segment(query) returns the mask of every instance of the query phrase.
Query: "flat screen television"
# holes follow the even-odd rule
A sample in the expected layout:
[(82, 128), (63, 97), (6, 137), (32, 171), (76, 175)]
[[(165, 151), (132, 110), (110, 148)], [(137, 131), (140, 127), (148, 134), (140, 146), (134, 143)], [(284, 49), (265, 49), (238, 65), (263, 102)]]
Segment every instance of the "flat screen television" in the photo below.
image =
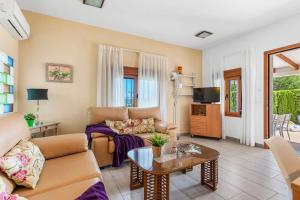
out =
[(213, 103), (220, 102), (220, 87), (207, 87), (205, 88), (194, 88), (193, 91), (193, 100), (194, 102), (207, 103)]

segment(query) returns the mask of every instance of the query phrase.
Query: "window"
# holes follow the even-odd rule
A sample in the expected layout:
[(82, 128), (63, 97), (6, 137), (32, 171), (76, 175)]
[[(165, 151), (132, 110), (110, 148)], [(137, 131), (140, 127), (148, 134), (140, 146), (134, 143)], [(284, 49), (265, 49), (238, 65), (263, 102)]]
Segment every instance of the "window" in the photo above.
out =
[(237, 68), (237, 69), (228, 70), (224, 71), (225, 91), (225, 116), (240, 117), (241, 115), (242, 105), (241, 96), (242, 98), (241, 91), (241, 68)]
[(137, 93), (138, 89), (138, 68), (124, 67), (124, 96), (125, 106), (128, 107), (137, 107), (138, 105), (138, 99), (137, 101), (138, 95)]
[(13, 58), (10, 57), (5, 55), (5, 54), (0, 51), (0, 115), (6, 113), (13, 112), (14, 98), (14, 62)]

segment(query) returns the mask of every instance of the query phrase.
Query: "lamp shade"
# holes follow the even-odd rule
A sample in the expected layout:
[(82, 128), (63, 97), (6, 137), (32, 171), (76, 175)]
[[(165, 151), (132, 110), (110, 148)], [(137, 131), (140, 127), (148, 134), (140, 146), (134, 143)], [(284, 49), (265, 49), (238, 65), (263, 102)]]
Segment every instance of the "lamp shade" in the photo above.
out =
[(48, 89), (27, 89), (28, 96), (27, 99), (30, 100), (48, 100)]

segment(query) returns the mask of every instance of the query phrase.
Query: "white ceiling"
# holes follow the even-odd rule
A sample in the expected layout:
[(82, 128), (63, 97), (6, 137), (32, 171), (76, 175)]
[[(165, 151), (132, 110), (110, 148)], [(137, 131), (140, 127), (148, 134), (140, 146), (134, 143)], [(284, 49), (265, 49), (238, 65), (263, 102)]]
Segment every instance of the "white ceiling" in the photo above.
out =
[[(291, 60), (295, 63), (299, 65), (300, 65), (300, 49), (293, 49), (295, 50), (291, 50), (281, 53), (282, 54)], [(279, 68), (288, 67), (289, 65), (281, 59), (274, 55), (273, 56), (273, 68)]]
[[(276, 22), (299, 13), (300, 11), (300, 0), (125, 0), (106, 0), (102, 9), (87, 6), (82, 4), (82, 0), (17, 0), (21, 8), (45, 14), (83, 23), (128, 33), (152, 39), (193, 48), (198, 49), (202, 49), (223, 41), (233, 38), (245, 33)], [(214, 35), (204, 39), (193, 37), (196, 33), (203, 30), (213, 31)]]

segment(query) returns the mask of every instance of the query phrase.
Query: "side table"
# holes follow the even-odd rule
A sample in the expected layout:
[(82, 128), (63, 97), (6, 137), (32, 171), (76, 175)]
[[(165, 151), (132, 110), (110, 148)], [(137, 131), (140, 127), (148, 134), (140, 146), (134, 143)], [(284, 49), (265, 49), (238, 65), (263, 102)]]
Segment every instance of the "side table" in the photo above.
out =
[(45, 137), (47, 132), (50, 130), (55, 130), (55, 134), (58, 135), (58, 127), (60, 123), (61, 122), (43, 122), (45, 123), (41, 123), (37, 125), (35, 125), (32, 127), (30, 129), (32, 136), (36, 134), (42, 133), (42, 137)]

